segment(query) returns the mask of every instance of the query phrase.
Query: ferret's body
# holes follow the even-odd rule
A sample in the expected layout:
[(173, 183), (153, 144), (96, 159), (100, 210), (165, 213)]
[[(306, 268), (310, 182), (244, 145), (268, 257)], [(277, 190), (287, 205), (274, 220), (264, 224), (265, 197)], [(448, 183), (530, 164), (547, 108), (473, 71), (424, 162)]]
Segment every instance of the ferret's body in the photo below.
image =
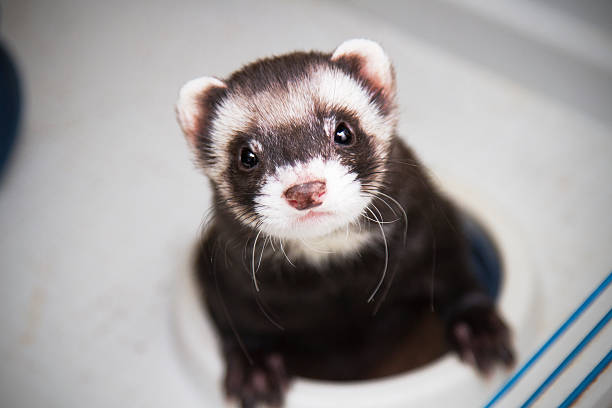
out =
[[(208, 230), (199, 253), (197, 268), (198, 276), (206, 291), (205, 298), (224, 343), (236, 347), (236, 334), (247, 348), (258, 353), (267, 348), (273, 352), (281, 351), (291, 359), (298, 359), (301, 353), (321, 362), (321, 376), (339, 379), (356, 379), (368, 374), (392, 347), (411, 330), (422, 313), (433, 308), (444, 313), (450, 298), (457, 298), (457, 294), (476, 289), (477, 285), (467, 267), (466, 250), (454, 210), (432, 190), (411, 154), (398, 139), (394, 144), (392, 157), (396, 158), (398, 164), (390, 165), (389, 174), (395, 186), (381, 191), (395, 198), (407, 213), (408, 229), (401, 211), (392, 204), (377, 203), (376, 216), (391, 222), (383, 226), (387, 245), (386, 252), (379, 225), (369, 220), (364, 220), (357, 234), (370, 233), (369, 241), (353, 256), (335, 255), (325, 242), (291, 243), (271, 239), (267, 242), (260, 238), (254, 247), (256, 232), (245, 228), (230, 215), (218, 211)], [(368, 302), (381, 280), (386, 260), (388, 264), (385, 278), (372, 300)], [(253, 284), (252, 269), (254, 256), (259, 292)], [(341, 230), (338, 240), (351, 239), (352, 231), (348, 237)], [(343, 361), (335, 364), (327, 364), (328, 359)], [(315, 262), (308, 260), (307, 255), (316, 258)], [(303, 247), (292, 250), (292, 245)]]
[(395, 80), (391, 64), (379, 45), (362, 39), (343, 43), (333, 54), (297, 53), (254, 62), (223, 81), (204, 77), (186, 84), (178, 104), (179, 121), (213, 186), (215, 197), (212, 220), (201, 243), (196, 268), (208, 309), (218, 330), (227, 365), (225, 391), (248, 407), (259, 402), (280, 403), (295, 360), (320, 361), (330, 378), (347, 379), (360, 378), (414, 327), (414, 322), (423, 311), (433, 308), (446, 325), (449, 344), (460, 352), (461, 356), (485, 371), (493, 360), (512, 361), (507, 330), (487, 296), (469, 271), (466, 244), (455, 208), (436, 191), (412, 153), (396, 135)]

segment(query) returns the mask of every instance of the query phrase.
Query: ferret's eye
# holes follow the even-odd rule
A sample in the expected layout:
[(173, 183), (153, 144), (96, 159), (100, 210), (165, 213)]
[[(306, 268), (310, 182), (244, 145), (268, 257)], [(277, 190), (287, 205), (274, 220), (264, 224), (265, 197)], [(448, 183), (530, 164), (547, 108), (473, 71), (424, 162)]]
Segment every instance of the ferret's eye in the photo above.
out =
[(243, 168), (247, 170), (250, 170), (254, 168), (258, 163), (258, 159), (254, 152), (248, 148), (244, 147), (243, 147), (240, 152), (240, 163)]
[(352, 133), (346, 124), (342, 122), (336, 128), (334, 135), (334, 142), (341, 145), (349, 145), (353, 141), (353, 137)]

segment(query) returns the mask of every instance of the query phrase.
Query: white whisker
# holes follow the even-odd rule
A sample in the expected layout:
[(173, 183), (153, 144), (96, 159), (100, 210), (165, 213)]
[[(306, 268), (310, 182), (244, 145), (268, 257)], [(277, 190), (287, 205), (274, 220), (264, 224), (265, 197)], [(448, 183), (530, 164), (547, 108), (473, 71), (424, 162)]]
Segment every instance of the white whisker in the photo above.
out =
[(256, 291), (259, 292), (259, 287), (256, 279), (255, 258), (255, 251), (256, 245), (258, 238), (262, 231), (260, 229), (255, 238), (252, 251), (252, 278)]
[(388, 221), (383, 221), (384, 218), (383, 218), (382, 214), (378, 208), (372, 203), (369, 204), (375, 209), (377, 213), (380, 218), (380, 220), (376, 219), (378, 220), (375, 221), (364, 215), (364, 218), (366, 218), (370, 220), (370, 221), (379, 222), (383, 224), (390, 224), (399, 221), (399, 218), (394, 219), (396, 220)]
[(408, 222), (407, 215), (404, 209), (400, 203), (392, 197), (386, 194), (379, 191), (375, 194), (379, 194), (385, 197), (386, 197), (396, 204), (397, 206), (401, 211), (403, 215), (404, 221), (404, 231), (403, 240), (405, 246), (407, 236)]
[(371, 197), (379, 200), (382, 202), (393, 212), (394, 216), (398, 217), (398, 215), (391, 205), (388, 204), (383, 198), (379, 197), (375, 194), (371, 194)]
[(283, 240), (279, 238), (279, 244), (281, 251), (285, 257), (286, 259), (289, 262), (290, 266), (291, 264), (294, 268), (295, 266), (286, 253), (284, 249), (283, 242)]
[[(377, 222), (380, 229), (383, 240), (385, 251), (385, 262), (381, 277), (376, 287), (370, 296), (367, 302), (370, 303), (374, 298), (374, 297), (380, 288), (385, 278), (387, 270), (388, 264), (388, 248), (385, 233), (383, 228), (381, 222)], [(370, 209), (366, 207), (367, 210), (370, 211), (371, 215), (376, 219), (376, 215)]]
[[(395, 222), (398, 220), (390, 221), (378, 221), (377, 219), (375, 220), (369, 217), (364, 214), (361, 214), (362, 217), (372, 222), (378, 223), (381, 224), (390, 224)], [(370, 210), (367, 208), (366, 208), (366, 209)]]
[(269, 238), (271, 237), (267, 236), (266, 237), (264, 240), (264, 241), (260, 255), (256, 271), (258, 271), (260, 267), (263, 256), (265, 249), (267, 243)]
[(272, 248), (275, 253), (276, 251), (276, 250), (273, 243), (273, 239), (274, 238), (270, 237), (270, 242), (271, 248)]

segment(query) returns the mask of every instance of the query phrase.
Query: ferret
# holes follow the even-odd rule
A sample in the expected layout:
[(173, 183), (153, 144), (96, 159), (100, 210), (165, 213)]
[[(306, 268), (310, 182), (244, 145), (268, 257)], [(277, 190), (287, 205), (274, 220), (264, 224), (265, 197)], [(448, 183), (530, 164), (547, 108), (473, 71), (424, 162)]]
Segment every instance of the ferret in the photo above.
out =
[(292, 378), (299, 374), (296, 360), (327, 371), (324, 377), (347, 381), (361, 378), (416, 326), (414, 322), (423, 311), (434, 310), (444, 326), (444, 341), (465, 360), (484, 373), (495, 363), (511, 365), (514, 360), (509, 330), (489, 296), (470, 270), (466, 240), (456, 207), (435, 188), (422, 165), (397, 134), (396, 80), (391, 60), (377, 42), (354, 38), (343, 43), (331, 53), (297, 52), (261, 59), (246, 65), (223, 80), (206, 76), (189, 81), (181, 88), (176, 109), (178, 121), (197, 162), (210, 181), (213, 193), (212, 217), (204, 233), (195, 262), (195, 273), (204, 293), (203, 299), (218, 333), (225, 364), (224, 393), (245, 408), (264, 404), (281, 406)]

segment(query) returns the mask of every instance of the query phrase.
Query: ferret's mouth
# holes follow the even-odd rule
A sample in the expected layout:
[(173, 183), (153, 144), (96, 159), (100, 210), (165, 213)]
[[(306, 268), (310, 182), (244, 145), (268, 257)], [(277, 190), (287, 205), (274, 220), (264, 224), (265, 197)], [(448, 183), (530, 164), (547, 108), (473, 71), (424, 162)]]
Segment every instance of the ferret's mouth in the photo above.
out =
[(332, 215), (332, 212), (328, 211), (327, 211), (308, 210), (305, 214), (298, 217), (296, 221), (300, 223), (307, 222), (308, 222), (321, 219)]

